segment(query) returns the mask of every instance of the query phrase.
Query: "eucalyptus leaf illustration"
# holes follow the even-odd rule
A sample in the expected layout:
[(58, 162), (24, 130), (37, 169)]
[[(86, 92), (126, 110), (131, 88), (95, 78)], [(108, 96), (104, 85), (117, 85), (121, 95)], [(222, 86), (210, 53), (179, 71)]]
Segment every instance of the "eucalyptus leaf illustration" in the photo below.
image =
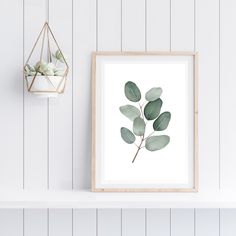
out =
[(130, 144), (134, 143), (136, 139), (134, 134), (128, 129), (124, 127), (122, 127), (120, 131), (122, 139), (127, 143)]
[[(152, 135), (156, 132), (163, 131), (168, 127), (171, 117), (171, 112), (164, 112), (160, 115), (161, 110), (163, 102), (160, 98), (163, 91), (161, 87), (154, 87), (147, 91), (145, 95), (145, 101), (141, 103), (141, 92), (137, 85), (131, 81), (127, 81), (124, 86), (124, 92), (127, 99), (132, 102), (136, 102), (138, 107), (129, 104), (125, 105), (119, 107), (121, 113), (126, 117), (132, 122), (132, 126), (133, 133), (130, 129), (123, 127), (120, 129), (121, 137), (126, 143), (130, 144), (134, 144), (137, 148), (132, 160), (132, 163), (134, 163), (139, 153), (143, 148), (153, 152), (161, 149), (167, 146), (170, 141), (170, 137), (166, 135)], [(152, 124), (153, 131), (147, 135), (145, 134), (147, 129), (148, 124)], [(136, 140), (141, 140), (137, 145), (135, 142)], [(156, 120), (151, 123), (152, 120)]]
[(148, 102), (144, 109), (144, 114), (146, 119), (149, 120), (153, 120), (159, 116), (162, 105), (162, 101), (159, 97), (158, 99), (154, 101)]
[(152, 136), (146, 139), (145, 146), (146, 149), (150, 151), (154, 151), (159, 150), (163, 148), (168, 145), (168, 144), (170, 141), (170, 137), (166, 135), (163, 135), (159, 136)]
[(141, 93), (139, 89), (136, 84), (130, 81), (128, 81), (125, 85), (125, 95), (127, 98), (129, 100), (133, 102), (137, 102), (140, 101), (141, 97)]
[(144, 120), (140, 117), (138, 117), (134, 120), (133, 125), (133, 131), (135, 135), (140, 136), (144, 135), (145, 129), (145, 125), (146, 127)]
[(164, 112), (154, 121), (153, 125), (153, 129), (156, 131), (161, 131), (165, 130), (168, 126), (171, 118), (171, 113), (169, 112)]
[(153, 87), (155, 88), (151, 88), (145, 95), (145, 99), (148, 101), (154, 101), (158, 99), (158, 97), (159, 99), (162, 93), (162, 88), (158, 87)]
[(132, 121), (135, 121), (133, 120), (141, 115), (141, 114), (139, 109), (134, 106), (130, 105), (126, 105), (122, 106), (119, 108), (121, 113)]

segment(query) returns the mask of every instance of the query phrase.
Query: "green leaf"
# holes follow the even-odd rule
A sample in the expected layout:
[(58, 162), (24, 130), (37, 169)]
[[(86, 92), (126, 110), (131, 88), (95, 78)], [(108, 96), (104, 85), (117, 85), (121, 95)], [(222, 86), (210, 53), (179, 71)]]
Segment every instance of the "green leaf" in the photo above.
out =
[(144, 134), (145, 130), (145, 125), (146, 127), (144, 120), (140, 117), (138, 117), (134, 120), (133, 125), (133, 130), (134, 134), (138, 136), (142, 136)]
[(168, 126), (171, 118), (171, 113), (169, 112), (165, 112), (163, 113), (154, 121), (153, 125), (153, 129), (156, 131), (161, 131), (165, 130)]
[(162, 100), (160, 98), (154, 101), (148, 102), (144, 109), (144, 114), (147, 120), (153, 120), (159, 116), (162, 105)]
[(58, 60), (63, 63), (65, 62), (64, 59), (64, 58), (60, 50), (58, 49), (55, 54), (52, 55)]
[(140, 101), (141, 97), (141, 93), (139, 89), (136, 84), (130, 81), (128, 81), (125, 85), (125, 95), (127, 98), (129, 100), (133, 102), (137, 102)]
[(155, 88), (151, 88), (145, 95), (145, 99), (148, 101), (154, 101), (156, 100), (161, 96), (162, 92), (162, 88), (158, 87), (153, 87)]
[(132, 121), (139, 116), (140, 116), (140, 112), (139, 109), (134, 106), (130, 105), (125, 105), (123, 106), (122, 106), (119, 108), (121, 113)]
[(123, 126), (120, 130), (122, 139), (127, 143), (130, 144), (134, 143), (136, 138), (135, 137), (133, 133), (128, 129), (124, 127)]
[(26, 64), (25, 69), (25, 70), (29, 72), (30, 71), (35, 72), (35, 68), (28, 64)]
[(154, 151), (159, 150), (163, 148), (168, 145), (168, 144), (170, 141), (170, 137), (166, 135), (163, 135), (159, 136), (152, 136), (146, 139), (145, 146), (146, 149), (150, 151)]
[(25, 76), (31, 75), (30, 74), (31, 70), (30, 69), (30, 65), (26, 64), (24, 68), (24, 72)]

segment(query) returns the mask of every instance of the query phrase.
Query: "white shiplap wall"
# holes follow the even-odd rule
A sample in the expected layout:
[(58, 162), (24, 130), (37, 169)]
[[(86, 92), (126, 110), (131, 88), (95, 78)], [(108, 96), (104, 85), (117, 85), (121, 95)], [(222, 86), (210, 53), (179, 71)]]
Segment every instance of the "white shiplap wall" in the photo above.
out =
[[(236, 34), (234, 30), (236, 0), (73, 0), (2, 0), (0, 11), (1, 42), (0, 47), (1, 57), (0, 70), (2, 75), (0, 81), (0, 148), (1, 152), (0, 165), (0, 186), (1, 190), (18, 189), (88, 189), (90, 185), (90, 142), (91, 138), (90, 85), (90, 61), (91, 51), (99, 50), (108, 51), (144, 51), (195, 50), (199, 52), (199, 126), (200, 190), (235, 189), (236, 184), (234, 136), (236, 132), (235, 91)], [(74, 235), (95, 236), (121, 235), (126, 236), (170, 236), (235, 236), (236, 210), (224, 209), (122, 209), (70, 209), (60, 210), (53, 209), (43, 210), (17, 209), (15, 210), (0, 210), (0, 235), (15, 236), (70, 236)], [(22, 67), (26, 58), (41, 27), (47, 18), (70, 64), (70, 74), (65, 94), (54, 100), (41, 100), (29, 95), (23, 88)]]

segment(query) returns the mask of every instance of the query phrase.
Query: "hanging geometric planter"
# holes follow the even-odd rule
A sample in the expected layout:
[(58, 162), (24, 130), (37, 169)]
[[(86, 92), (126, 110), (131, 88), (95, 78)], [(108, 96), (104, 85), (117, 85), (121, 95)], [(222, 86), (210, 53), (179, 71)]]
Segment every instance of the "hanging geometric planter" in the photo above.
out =
[(46, 22), (43, 27), (24, 66), (24, 74), (26, 81), (27, 88), (28, 92), (32, 93), (40, 97), (55, 97), (59, 94), (63, 93), (65, 89), (67, 76), (69, 69), (68, 65), (62, 52), (59, 47), (57, 42), (47, 22)]

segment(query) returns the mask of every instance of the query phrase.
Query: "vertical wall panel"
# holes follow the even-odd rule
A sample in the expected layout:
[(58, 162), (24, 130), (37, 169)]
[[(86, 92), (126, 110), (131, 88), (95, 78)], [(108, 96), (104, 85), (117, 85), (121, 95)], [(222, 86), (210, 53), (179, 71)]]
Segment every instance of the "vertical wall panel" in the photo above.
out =
[(57, 209), (51, 209), (53, 210), (49, 210), (49, 235), (52, 236), (72, 236), (73, 232), (72, 225), (72, 210), (70, 209), (65, 209), (61, 210)]
[(199, 183), (200, 189), (215, 190), (219, 188), (219, 2), (215, 0), (198, 0), (196, 3), (196, 50), (199, 51), (199, 168), (200, 172), (199, 177)]
[(18, 209), (1, 209), (0, 212), (0, 235), (13, 236), (23, 236), (23, 211)]
[(26, 209), (25, 211), (24, 209), (24, 236), (48, 236), (47, 233), (48, 226), (47, 217), (47, 210), (30, 209)]
[[(90, 149), (84, 157), (78, 156), (81, 151), (79, 148), (79, 142), (81, 141), (81, 149), (84, 150), (84, 148), (90, 144), (90, 140), (86, 142), (87, 138), (89, 138), (91, 133), (90, 128), (90, 109), (84, 101), (85, 92), (84, 83), (88, 84), (90, 89), (90, 84), (91, 76), (90, 72), (91, 68), (91, 52), (96, 50), (119, 50), (121, 43), (121, 2), (116, 0), (110, 1), (103, 0), (98, 2), (91, 0), (84, 6), (85, 3), (80, 3), (77, 7), (85, 7), (89, 13), (89, 15), (82, 13), (75, 11), (74, 16), (78, 15), (82, 16), (81, 21), (79, 17), (78, 19), (81, 23), (86, 22), (89, 24), (85, 32), (77, 29), (83, 29), (84, 25), (79, 28), (74, 27), (75, 31), (74, 36), (74, 43), (78, 40), (83, 39), (88, 48), (84, 47), (84, 43), (80, 46), (76, 43), (76, 48), (74, 51), (79, 53), (80, 51), (83, 53), (81, 56), (74, 53), (74, 65), (77, 61), (81, 66), (80, 68), (74, 67), (74, 79), (75, 77), (74, 88), (78, 82), (79, 91), (74, 93), (75, 95), (74, 103), (78, 105), (78, 109), (74, 104), (74, 123), (75, 127), (77, 122), (84, 122), (88, 125), (78, 127), (78, 132), (75, 128), (75, 133), (74, 149), (74, 156), (86, 159), (82, 162), (77, 158), (74, 163), (75, 167), (74, 179), (75, 185), (80, 187), (86, 180), (86, 188), (90, 187), (90, 176), (88, 171), (84, 171), (84, 164), (86, 163), (87, 168), (90, 169)], [(83, 117), (81, 115), (81, 108), (85, 104), (84, 110), (87, 115), (83, 121)], [(81, 132), (84, 128), (85, 135), (81, 136)], [(86, 56), (87, 60), (86, 62), (82, 55)], [(79, 179), (76, 178), (82, 177), (83, 182)], [(77, 79), (77, 74), (82, 77), (78, 78)], [(91, 99), (89, 95), (88, 102)], [(90, 90), (86, 92), (90, 94)], [(82, 94), (78, 94), (80, 90)], [(77, 171), (82, 171), (82, 174)], [(75, 143), (78, 139), (78, 143)]]
[(49, 186), (53, 189), (72, 189), (72, 164), (73, 160), (72, 149), (72, 137), (73, 133), (72, 120), (72, 105), (73, 99), (72, 95), (73, 77), (73, 70), (71, 61), (73, 57), (72, 52), (72, 0), (68, 1), (60, 0), (50, 0), (49, 13), (49, 21), (58, 43), (66, 58), (70, 68), (67, 81), (66, 89), (64, 94), (55, 99), (51, 99), (49, 103), (49, 164)]
[(96, 210), (94, 209), (75, 209), (73, 215), (73, 236), (81, 236), (79, 235), (88, 236), (97, 236), (96, 231)]
[(86, 189), (90, 188), (90, 178), (91, 142), (91, 95), (90, 91), (91, 87), (91, 52), (95, 50), (96, 46), (96, 0), (78, 0), (73, 2), (73, 75), (73, 167), (74, 165), (73, 181), (75, 189)]
[[(24, 89), (24, 141), (25, 139), (24, 152), (25, 155), (24, 160), (24, 187), (27, 189), (47, 189), (47, 158), (48, 140), (47, 133), (48, 129), (47, 112), (47, 99), (42, 99), (38, 98), (33, 95), (28, 93), (26, 89)], [(46, 1), (29, 0), (25, 0), (24, 3), (24, 60), (26, 61), (41, 30), (46, 19), (47, 7)], [(28, 63), (34, 63), (40, 59), (40, 50), (39, 52), (40, 45), (36, 49), (35, 53), (32, 56), (33, 61)], [(39, 11), (42, 14), (38, 14)]]
[(171, 3), (171, 46), (172, 50), (187, 51), (193, 51), (194, 49), (194, 0), (172, 0)]
[(220, 236), (234, 236), (236, 231), (236, 223), (235, 225), (236, 219), (236, 209), (221, 209), (220, 212)]
[(124, 0), (122, 6), (122, 45), (124, 51), (140, 51), (145, 50), (145, 0)]
[(192, 209), (172, 209), (171, 214), (171, 236), (194, 236), (194, 210)]
[(0, 86), (0, 129), (1, 133), (0, 138), (1, 153), (0, 164), (0, 184), (1, 188), (22, 188), (23, 152), (23, 98), (22, 94), (23, 76), (22, 72), (23, 62), (23, 2), (15, 0), (3, 0), (1, 3), (0, 13), (1, 19), (0, 23), (1, 33), (1, 42), (0, 46), (1, 58), (2, 58), (0, 68), (1, 73)]
[(120, 50), (121, 44), (121, 1), (119, 0), (99, 0), (98, 9), (98, 18), (97, 16), (98, 22), (97, 21), (98, 29), (98, 38), (97, 36), (98, 42), (98, 50), (101, 51), (116, 51)]
[(196, 232), (195, 236), (219, 236), (219, 210), (217, 209), (197, 209), (196, 212)]
[(145, 220), (145, 210), (143, 209), (123, 209), (122, 212), (122, 236), (129, 236), (133, 235), (138, 236), (145, 236), (146, 229)]
[(147, 50), (158, 51), (168, 51), (170, 48), (170, 1), (154, 0), (147, 0), (146, 10), (147, 16), (146, 15), (147, 23), (146, 21), (147, 45)]
[(147, 236), (170, 236), (170, 228), (171, 224), (170, 219), (170, 209), (147, 209), (146, 217), (147, 224), (146, 228)]
[(235, 178), (236, 180), (236, 174), (235, 170), (236, 162), (235, 140), (236, 126), (235, 122), (236, 118), (236, 112), (233, 111), (236, 104), (235, 100), (236, 74), (235, 70), (236, 54), (236, 33), (233, 25), (236, 19), (235, 10), (236, 6), (236, 2), (232, 0), (225, 0), (221, 1), (220, 20), (221, 20), (220, 31), (220, 57), (221, 55), (220, 64), (220, 115), (220, 124), (221, 128), (220, 132), (221, 138), (220, 146), (221, 152), (221, 186), (222, 188), (235, 189), (236, 185)]
[(98, 236), (111, 236), (109, 235), (116, 236), (120, 236), (122, 227), (121, 226), (121, 210), (119, 209), (99, 209), (98, 212)]

